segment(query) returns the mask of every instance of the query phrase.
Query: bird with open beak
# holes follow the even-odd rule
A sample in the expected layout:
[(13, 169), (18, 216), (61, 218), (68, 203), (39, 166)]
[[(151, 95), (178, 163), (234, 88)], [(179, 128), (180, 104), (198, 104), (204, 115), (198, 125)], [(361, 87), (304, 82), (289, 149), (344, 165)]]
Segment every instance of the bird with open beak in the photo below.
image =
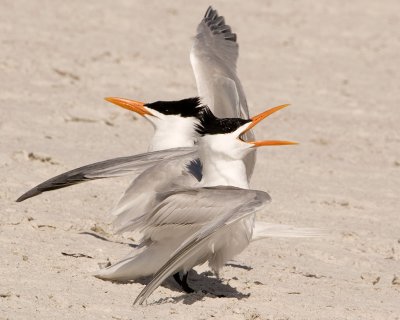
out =
[[(192, 292), (187, 282), (187, 271), (194, 266), (208, 261), (211, 268), (217, 274), (222, 266), (245, 248), (251, 239), (254, 225), (254, 212), (270, 200), (265, 192), (249, 190), (246, 175), (246, 168), (242, 160), (256, 147), (296, 144), (294, 142), (277, 140), (247, 141), (243, 138), (248, 131), (268, 116), (286, 106), (286, 105), (270, 109), (250, 119), (231, 118), (219, 119), (205, 106), (196, 131), (199, 135), (198, 152), (203, 168), (202, 179), (193, 186), (181, 187), (160, 192), (147, 213), (129, 222), (144, 234), (140, 244), (130, 256), (115, 264), (96, 273), (97, 277), (108, 280), (127, 281), (156, 273), (184, 243), (194, 235), (207, 234), (213, 230), (207, 239), (212, 238), (205, 246), (195, 245), (199, 253), (182, 264), (178, 263), (171, 270), (156, 281), (158, 286), (167, 276), (172, 274), (185, 291)], [(183, 271), (183, 278), (179, 278), (179, 271)], [(229, 222), (230, 228), (222, 227)], [(235, 217), (235, 223), (230, 223), (233, 217)], [(247, 208), (242, 213), (241, 208)]]
[[(165, 102), (161, 101), (148, 104), (127, 99), (117, 98), (106, 98), (111, 102), (145, 116), (149, 113), (142, 108), (154, 107), (153, 114), (159, 117), (147, 117), (155, 129), (149, 148), (156, 152), (148, 154), (111, 159), (72, 170), (48, 180), (30, 190), (16, 200), (19, 202), (47, 191), (53, 190), (96, 179), (114, 177), (129, 174), (137, 174), (164, 159), (169, 160), (189, 154), (194, 150), (181, 149), (183, 148), (193, 146), (195, 132), (189, 121), (193, 120), (193, 107), (197, 107), (199, 98)], [(197, 28), (197, 33), (194, 39), (190, 57), (197, 85), (199, 95), (218, 117), (237, 117), (248, 118), (249, 114), (246, 99), (239, 79), (236, 73), (236, 64), (238, 56), (238, 45), (236, 35), (222, 17), (210, 6)], [(131, 208), (127, 203), (131, 199), (128, 191), (112, 213), (123, 216)], [(255, 156), (254, 152), (245, 160), (249, 180), (255, 163)], [(192, 172), (201, 175), (201, 169), (193, 165)], [(153, 168), (152, 177), (156, 177), (161, 168)], [(129, 189), (136, 189), (137, 183), (133, 183)], [(123, 218), (120, 225), (117, 221), (117, 228), (123, 227)], [(160, 109), (166, 107), (166, 112)], [(135, 206), (134, 200), (130, 205)], [(177, 149), (166, 151), (170, 148)], [(150, 171), (146, 175), (150, 177)], [(181, 176), (180, 171), (176, 175)]]

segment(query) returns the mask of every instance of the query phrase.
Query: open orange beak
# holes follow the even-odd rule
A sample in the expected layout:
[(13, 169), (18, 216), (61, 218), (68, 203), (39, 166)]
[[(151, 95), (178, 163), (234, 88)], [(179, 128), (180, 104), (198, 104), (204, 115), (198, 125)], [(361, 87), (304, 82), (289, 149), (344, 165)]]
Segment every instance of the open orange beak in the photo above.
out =
[[(285, 104), (267, 110), (258, 115), (255, 116), (251, 118), (251, 123), (241, 135), (245, 134), (247, 132), (260, 122), (272, 114), (290, 105), (286, 104)], [(266, 146), (287, 145), (292, 145), (299, 144), (296, 142), (289, 141), (275, 140), (266, 140), (262, 141), (246, 141), (246, 142), (251, 144), (255, 147)]]
[(149, 115), (153, 116), (154, 115), (145, 108), (145, 103), (138, 101), (123, 98), (111, 97), (106, 97), (105, 100), (117, 105), (121, 107), (135, 112), (141, 115), (142, 116)]

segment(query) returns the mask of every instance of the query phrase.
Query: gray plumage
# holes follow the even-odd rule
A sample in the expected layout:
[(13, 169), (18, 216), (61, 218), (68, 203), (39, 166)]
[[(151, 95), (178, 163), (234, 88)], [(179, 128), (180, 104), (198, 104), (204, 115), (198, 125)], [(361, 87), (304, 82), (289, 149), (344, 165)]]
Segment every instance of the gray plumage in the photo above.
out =
[(228, 117), (233, 117), (248, 118), (249, 114), (245, 95), (241, 84), (236, 72), (236, 65), (238, 57), (238, 45), (236, 41), (236, 35), (231, 32), (231, 28), (225, 24), (223, 17), (219, 16), (216, 10), (209, 7), (203, 19), (198, 26), (191, 52), (190, 57), (196, 80), (199, 96), (203, 99), (203, 103), (211, 107), (216, 116), (221, 118)]
[[(172, 255), (168, 261), (158, 270), (151, 281), (142, 291), (138, 296), (134, 303), (142, 304), (161, 283), (169, 276), (180, 270), (187, 271), (192, 267), (200, 263), (208, 260), (211, 267), (217, 271), (219, 267), (218, 260), (219, 249), (225, 246), (227, 241), (232, 242), (230, 246), (235, 247), (235, 239), (230, 237), (229, 229), (236, 224), (242, 222), (266, 205), (270, 200), (269, 194), (261, 191), (248, 190), (230, 187), (213, 187), (196, 190), (192, 190), (181, 193), (175, 193), (171, 200), (176, 211), (176, 202), (182, 202), (175, 196), (188, 198), (183, 203), (194, 202), (193, 209), (198, 208), (206, 209), (198, 215), (192, 212), (190, 216), (192, 220), (188, 219), (188, 214), (185, 215), (185, 219), (180, 222), (192, 223), (201, 221), (198, 231), (188, 237)], [(165, 223), (171, 223), (176, 222), (169, 217), (170, 211), (168, 203), (161, 205), (155, 209), (156, 218), (153, 217), (153, 224), (159, 226)], [(202, 198), (197, 199), (201, 193)]]
[[(197, 235), (200, 239), (207, 236), (211, 232), (217, 236), (212, 239), (215, 243), (211, 252), (209, 246), (203, 247), (205, 251), (188, 264), (181, 266), (181, 270), (188, 270), (195, 265), (208, 261), (213, 271), (217, 273), (227, 260), (231, 259), (245, 248), (251, 240), (252, 230), (248, 225), (255, 223), (252, 216), (249, 220), (240, 214), (245, 210), (250, 215), (267, 203), (270, 198), (265, 192), (249, 190), (226, 186), (217, 187), (187, 188), (159, 193), (157, 197), (157, 204), (150, 208), (146, 214), (136, 219), (135, 225), (143, 234), (140, 246), (134, 250), (130, 256), (107, 268), (98, 271), (95, 275), (102, 279), (122, 281), (130, 280), (156, 273), (171, 257), (178, 248), (188, 241), (192, 235)], [(235, 218), (238, 222), (229, 234), (224, 233), (224, 229), (219, 230), (223, 225), (231, 223)]]
[(137, 174), (142, 172), (148, 168), (162, 161), (176, 159), (180, 157), (195, 154), (197, 148), (184, 147), (186, 148), (176, 148), (151, 152), (130, 156), (111, 159), (87, 165), (64, 173), (50, 179), (38, 185), (25, 193), (15, 201), (20, 202), (45, 192), (71, 186), (83, 182), (98, 179), (114, 177), (132, 174)]
[[(197, 85), (198, 93), (204, 104), (208, 105), (216, 116), (221, 118), (228, 117), (237, 117), (245, 119), (249, 119), (249, 112), (245, 94), (240, 81), (237, 75), (236, 68), (239, 51), (239, 47), (236, 41), (236, 34), (232, 33), (230, 26), (225, 24), (225, 19), (217, 14), (219, 13), (210, 6), (207, 10), (203, 19), (197, 27), (197, 31), (191, 51), (190, 58)], [(256, 152), (254, 151), (247, 156), (244, 160), (248, 177), (250, 179), (254, 169), (256, 158)], [(250, 141), (254, 140), (254, 135), (252, 131), (248, 131), (244, 137), (245, 139)]]

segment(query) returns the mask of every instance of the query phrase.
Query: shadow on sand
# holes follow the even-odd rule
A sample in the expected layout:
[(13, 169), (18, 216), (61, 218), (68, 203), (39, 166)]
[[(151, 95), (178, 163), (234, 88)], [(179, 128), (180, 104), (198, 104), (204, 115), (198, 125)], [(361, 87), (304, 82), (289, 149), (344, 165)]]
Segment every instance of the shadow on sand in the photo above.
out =
[[(182, 291), (182, 289), (175, 281), (172, 276), (168, 277), (161, 285), (161, 286), (177, 292), (182, 292), (182, 295), (175, 297), (168, 297), (162, 298), (152, 303), (152, 304), (175, 303), (182, 302), (184, 304), (190, 305), (198, 301), (201, 301), (204, 297), (219, 298), (232, 298), (240, 300), (249, 297), (251, 294), (244, 294), (238, 291), (227, 283), (223, 283), (223, 279), (219, 279), (209, 271), (198, 273), (193, 269), (189, 271), (188, 283), (190, 287), (196, 291), (189, 294)], [(104, 241), (124, 244), (134, 248), (139, 246), (133, 243), (129, 243), (110, 240), (93, 232), (80, 232), (80, 234), (92, 236), (100, 240)], [(134, 281), (121, 282), (111, 281), (116, 284), (133, 283), (139, 283), (146, 286), (151, 280), (153, 276), (151, 276), (138, 279)], [(247, 270), (251, 270), (251, 267), (235, 261), (230, 261), (225, 265), (237, 268), (241, 268)]]
[[(251, 294), (244, 294), (238, 291), (227, 283), (223, 283), (223, 280), (215, 277), (210, 271), (203, 272), (199, 274), (194, 270), (190, 270), (188, 281), (190, 287), (196, 291), (189, 294), (184, 292), (171, 276), (164, 281), (161, 286), (177, 292), (181, 292), (182, 295), (175, 297), (165, 297), (151, 303), (152, 304), (177, 303), (181, 302), (184, 304), (190, 305), (198, 301), (201, 301), (204, 297), (217, 298), (232, 298), (240, 300), (249, 297)], [(147, 285), (151, 281), (152, 277), (150, 276), (127, 282), (114, 282), (115, 284), (130, 283), (139, 283), (143, 285)]]

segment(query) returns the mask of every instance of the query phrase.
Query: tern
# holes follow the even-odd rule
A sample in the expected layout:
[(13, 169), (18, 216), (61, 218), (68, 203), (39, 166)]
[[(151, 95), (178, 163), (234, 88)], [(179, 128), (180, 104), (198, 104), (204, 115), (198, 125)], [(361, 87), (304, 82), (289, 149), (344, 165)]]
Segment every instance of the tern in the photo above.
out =
[[(17, 201), (22, 201), (46, 191), (53, 190), (95, 179), (120, 176), (126, 174), (140, 174), (131, 184), (119, 201), (113, 212), (117, 216), (114, 222), (117, 232), (136, 231), (135, 219), (149, 211), (159, 193), (174, 188), (178, 185), (188, 187), (195, 185), (201, 178), (201, 164), (198, 160), (198, 146), (194, 144), (197, 139), (198, 134), (195, 129), (203, 110), (200, 99), (196, 97), (177, 101), (159, 101), (151, 103), (147, 103), (121, 98), (107, 98), (107, 100), (141, 115), (155, 127), (155, 133), (150, 143), (150, 152), (133, 156), (111, 159), (72, 170), (50, 179), (38, 185), (21, 196)], [(252, 240), (258, 240), (268, 237), (308, 237), (317, 235), (316, 230), (308, 228), (296, 228), (292, 226), (269, 223), (257, 221), (254, 231)], [(153, 151), (160, 148), (160, 141), (172, 147), (176, 146), (174, 142), (178, 141), (177, 146), (184, 145), (184, 147)], [(274, 113), (287, 105), (283, 105), (269, 110), (269, 114)], [(244, 175), (241, 185), (248, 185), (248, 180)], [(179, 128), (178, 133), (174, 128)]]
[[(201, 164), (196, 160), (199, 156), (199, 147), (196, 143), (198, 134), (195, 129), (202, 111), (200, 101), (209, 106), (218, 117), (233, 117), (248, 118), (248, 108), (243, 89), (236, 73), (236, 64), (238, 56), (238, 47), (236, 36), (225, 22), (223, 17), (218, 15), (217, 11), (209, 7), (203, 19), (199, 25), (190, 56), (200, 98), (191, 98), (178, 101), (160, 101), (153, 103), (146, 103), (120, 98), (106, 98), (106, 100), (138, 113), (151, 122), (155, 129), (148, 153), (112, 159), (92, 164), (69, 171), (44, 182), (22, 195), (17, 201), (22, 201), (45, 192), (96, 179), (113, 177), (130, 174), (140, 174), (132, 183), (120, 200), (113, 212), (117, 216), (115, 223), (119, 231), (136, 229), (135, 223), (140, 219), (144, 220), (154, 207), (154, 201), (167, 191), (171, 192), (179, 188), (194, 188), (200, 179), (205, 184), (215, 185), (224, 174), (207, 175), (202, 179), (203, 174)], [(269, 236), (312, 236), (314, 231), (305, 229), (294, 229), (293, 227), (259, 223), (260, 228), (254, 228), (253, 240)], [(245, 167), (245, 174), (241, 173), (241, 182), (236, 185), (246, 189), (255, 164), (255, 147), (249, 149), (241, 160)], [(250, 130), (246, 130), (244, 138), (252, 140), (253, 136)], [(140, 250), (146, 250), (147, 254), (151, 251), (142, 243)]]
[[(240, 82), (236, 74), (236, 64), (238, 56), (238, 45), (236, 41), (236, 34), (232, 32), (231, 27), (225, 24), (224, 18), (218, 15), (217, 11), (209, 7), (198, 27), (190, 55), (199, 95), (203, 103), (209, 106), (217, 117), (239, 117), (248, 118), (249, 114), (246, 99)], [(191, 111), (198, 98), (187, 99), (167, 102), (162, 101), (148, 104), (132, 100), (120, 98), (106, 98), (106, 100), (138, 113), (151, 122), (155, 130), (149, 146), (149, 151), (158, 151), (173, 148), (178, 148), (178, 155), (184, 153), (180, 148), (193, 146), (195, 142), (192, 135), (194, 131), (189, 123), (193, 120), (192, 116), (182, 120), (184, 109)], [(136, 158), (126, 157), (103, 161), (75, 169), (48, 180), (25, 193), (16, 200), (20, 202), (44, 192), (69, 186), (78, 183), (96, 179), (128, 174), (131, 167), (132, 173), (137, 173)], [(254, 153), (247, 158), (249, 177), (255, 164), (255, 157)], [(149, 165), (154, 164), (156, 160), (162, 157), (163, 153), (150, 155), (152, 161)], [(145, 156), (140, 156), (141, 168), (147, 168), (143, 163)], [(173, 158), (173, 149), (167, 153), (167, 158)], [(159, 107), (168, 107), (168, 105), (173, 108), (162, 110)], [(148, 113), (150, 107), (156, 108)], [(156, 115), (152, 118), (149, 114)], [(253, 138), (249, 132), (249, 138)], [(124, 166), (124, 160), (128, 163)]]
[[(126, 223), (146, 211), (157, 193), (175, 184), (194, 185), (201, 177), (201, 167), (196, 159), (198, 156), (195, 144), (197, 135), (194, 129), (201, 111), (200, 98), (191, 98), (178, 101), (162, 101), (147, 103), (121, 98), (105, 98), (110, 102), (140, 114), (154, 126), (154, 134), (151, 140), (148, 153), (112, 159), (84, 166), (56, 176), (36, 186), (18, 198), (17, 203), (45, 192), (93, 180), (119, 176), (140, 174), (127, 189), (111, 213), (117, 216), (114, 222), (117, 232), (127, 231), (132, 226)], [(248, 118), (248, 107), (242, 87), (236, 73), (236, 65), (238, 54), (238, 45), (236, 41), (236, 35), (225, 22), (223, 17), (218, 15), (217, 11), (209, 7), (198, 27), (190, 56), (201, 101), (209, 106), (218, 117), (239, 117)], [(269, 236), (305, 236), (311, 234), (306, 229), (296, 230), (291, 227), (258, 222), (255, 230), (254, 239), (259, 239)], [(255, 161), (255, 152), (251, 150), (245, 159), (247, 178), (243, 177), (243, 185), (249, 182)], [(255, 139), (250, 130), (245, 136), (249, 139)]]
[[(203, 103), (210, 107), (214, 114), (219, 117), (237, 117), (248, 118), (249, 114), (246, 99), (239, 79), (236, 73), (236, 64), (238, 56), (238, 45), (236, 41), (237, 36), (225, 22), (224, 18), (218, 15), (217, 11), (209, 7), (198, 27), (190, 55), (199, 95)], [(197, 98), (166, 102), (161, 101), (149, 104), (122, 98), (106, 98), (106, 100), (138, 113), (151, 122), (155, 130), (149, 146), (149, 151), (158, 151), (173, 148), (178, 148), (178, 155), (184, 153), (180, 148), (193, 146), (195, 142), (192, 135), (194, 131), (188, 123), (194, 119), (190, 117), (181, 122), (183, 115), (179, 109), (182, 107), (190, 112)], [(136, 157), (124, 157), (99, 162), (75, 169), (48, 180), (30, 190), (16, 200), (20, 202), (44, 192), (69, 186), (78, 183), (101, 178), (113, 177), (128, 174), (130, 169), (132, 174), (137, 173)], [(250, 178), (255, 162), (255, 155), (253, 151), (246, 159), (247, 171)], [(150, 154), (151, 162), (149, 166), (165, 154)], [(148, 168), (143, 163), (147, 156), (140, 156), (141, 168)], [(173, 158), (173, 149), (167, 152), (167, 158)], [(173, 106), (171, 110), (160, 110), (161, 106), (168, 107)], [(247, 132), (248, 138), (253, 139), (251, 132)], [(153, 105), (156, 109), (148, 112)], [(150, 118), (149, 113), (157, 116)]]
[[(243, 159), (257, 147), (277, 145), (291, 145), (295, 142), (274, 140), (256, 141), (248, 141), (244, 139), (245, 134), (257, 124), (273, 113), (285, 107), (285, 104), (268, 110), (250, 119), (232, 118), (217, 119), (205, 105), (200, 122), (196, 130), (199, 135), (198, 152), (202, 166), (202, 178), (196, 185), (187, 187), (178, 186), (159, 193), (146, 214), (133, 219), (131, 223), (143, 233), (143, 238), (133, 254), (111, 266), (100, 270), (94, 275), (102, 279), (122, 281), (132, 280), (157, 273), (157, 275), (143, 294), (144, 299), (168, 276), (174, 274), (174, 277), (186, 292), (193, 292), (187, 282), (187, 271), (197, 265), (208, 261), (212, 270), (217, 274), (223, 265), (243, 250), (251, 241), (255, 217), (254, 213), (270, 200), (269, 196), (264, 192), (249, 189), (246, 177), (246, 167)], [(189, 258), (182, 263), (174, 261), (173, 266), (159, 276), (159, 271), (164, 264), (168, 264), (172, 254), (180, 254), (179, 248), (187, 249), (185, 245), (191, 240), (193, 235), (196, 239), (194, 247), (196, 254), (190, 249), (188, 254)], [(183, 278), (179, 279), (179, 271), (183, 272)]]
[[(161, 101), (149, 104), (122, 98), (106, 98), (106, 100), (138, 113), (151, 122), (155, 129), (148, 151), (159, 151), (171, 148), (176, 149), (177, 155), (173, 156), (174, 150), (146, 155), (113, 159), (85, 166), (65, 173), (50, 179), (30, 190), (16, 200), (19, 202), (44, 192), (95, 179), (110, 177), (143, 171), (141, 175), (133, 181), (120, 200), (112, 213), (117, 216), (115, 223), (117, 231), (126, 230), (125, 221), (132, 219), (132, 214), (140, 213), (145, 204), (151, 203), (149, 195), (158, 190), (164, 190), (166, 186), (178, 180), (191, 180), (193, 176), (201, 178), (201, 166), (194, 160), (186, 171), (186, 155), (191, 156), (191, 150), (181, 149), (187, 147), (192, 147), (196, 141), (194, 126), (197, 114), (193, 112), (199, 103), (198, 98), (185, 99), (180, 101), (165, 102)], [(236, 64), (238, 56), (238, 45), (236, 41), (236, 35), (225, 22), (223, 17), (218, 15), (217, 11), (209, 7), (203, 19), (198, 26), (190, 57), (195, 76), (199, 94), (203, 103), (208, 105), (218, 117), (239, 117), (248, 118), (249, 114), (246, 99), (240, 82), (236, 74)], [(247, 175), (249, 181), (255, 163), (255, 154), (253, 150), (245, 159)], [(253, 138), (252, 132), (248, 132), (246, 138)], [(164, 155), (166, 161), (161, 161)], [(191, 174), (187, 174), (188, 169)]]

